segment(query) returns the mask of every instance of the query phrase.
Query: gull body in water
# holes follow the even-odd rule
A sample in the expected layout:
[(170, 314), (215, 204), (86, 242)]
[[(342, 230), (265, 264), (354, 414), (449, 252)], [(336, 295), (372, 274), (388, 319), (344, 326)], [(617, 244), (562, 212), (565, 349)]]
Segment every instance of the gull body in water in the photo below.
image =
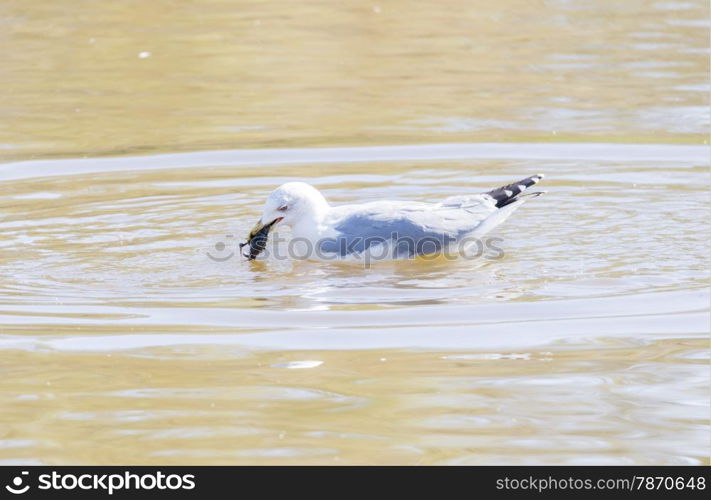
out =
[(468, 239), (479, 238), (500, 224), (524, 202), (544, 192), (524, 192), (543, 178), (543, 174), (538, 174), (484, 193), (449, 197), (438, 203), (430, 203), (409, 201), (382, 201), (332, 206), (316, 188), (304, 182), (289, 182), (274, 190), (266, 200), (261, 217), (242, 246), (248, 245), (249, 251), (243, 255), (252, 260), (265, 248), (270, 230), (280, 226), (290, 226), (292, 234), (292, 257), (319, 260), (347, 260), (367, 255), (384, 260), (404, 258), (441, 252), (445, 248)]

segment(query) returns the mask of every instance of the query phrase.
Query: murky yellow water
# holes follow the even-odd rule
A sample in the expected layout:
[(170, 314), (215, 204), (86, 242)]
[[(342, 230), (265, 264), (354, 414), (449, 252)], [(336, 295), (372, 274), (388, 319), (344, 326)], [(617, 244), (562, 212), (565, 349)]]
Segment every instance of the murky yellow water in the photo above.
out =
[[(709, 463), (709, 338), (708, 247), (709, 5), (702, 1), (518, 1), (246, 2), (225, 0), (118, 2), (6, 0), (0, 12), (0, 463), (273, 464)], [(549, 194), (526, 205), (495, 233), (505, 254), (497, 260), (378, 263), (372, 267), (274, 260), (249, 263), (228, 256), (257, 217), (265, 193), (286, 180), (301, 179), (317, 185), (334, 202), (391, 198), (427, 200), (489, 188), (542, 170)]]

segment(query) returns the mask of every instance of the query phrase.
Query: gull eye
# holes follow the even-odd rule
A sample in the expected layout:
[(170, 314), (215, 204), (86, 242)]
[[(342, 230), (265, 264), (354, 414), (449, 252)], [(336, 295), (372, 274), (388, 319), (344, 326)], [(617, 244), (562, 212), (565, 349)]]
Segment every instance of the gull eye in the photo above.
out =
[(283, 212), (287, 211), (288, 207), (287, 205), (284, 205), (280, 207), (279, 206), (278, 211)]

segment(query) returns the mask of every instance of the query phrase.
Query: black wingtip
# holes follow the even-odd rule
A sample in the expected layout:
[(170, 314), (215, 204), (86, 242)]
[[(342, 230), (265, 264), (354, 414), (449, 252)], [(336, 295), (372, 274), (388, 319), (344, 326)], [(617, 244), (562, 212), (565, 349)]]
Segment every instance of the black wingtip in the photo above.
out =
[(487, 194), (495, 200), (497, 209), (503, 207), (515, 201), (519, 195), (525, 191), (528, 188), (538, 183), (542, 179), (544, 178), (544, 174), (539, 173), (528, 177), (521, 180), (501, 187), (488, 192)]

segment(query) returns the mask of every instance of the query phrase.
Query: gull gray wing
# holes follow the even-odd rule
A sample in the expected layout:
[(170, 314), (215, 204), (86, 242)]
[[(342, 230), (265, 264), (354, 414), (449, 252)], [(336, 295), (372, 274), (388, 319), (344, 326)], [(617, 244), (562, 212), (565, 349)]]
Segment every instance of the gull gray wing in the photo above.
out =
[(343, 217), (334, 224), (336, 235), (319, 242), (322, 252), (334, 252), (342, 256), (360, 253), (375, 245), (387, 243), (393, 244), (394, 254), (399, 257), (406, 255), (411, 256), (439, 252), (442, 248), (475, 229), (495, 208), (490, 201), (488, 209), (483, 205), (472, 211), (473, 205), (467, 207), (441, 204), (401, 203), (376, 202)]
[(437, 252), (447, 245), (468, 236), (480, 237), (500, 224), (515, 210), (528, 199), (538, 196), (544, 192), (524, 193), (526, 189), (536, 184), (543, 178), (543, 174), (537, 174), (484, 193), (451, 197), (438, 204), (411, 202), (375, 202), (358, 205), (335, 207), (334, 214), (327, 225), (329, 237), (318, 241), (318, 249), (326, 253), (334, 253), (344, 256), (360, 253), (376, 245), (388, 243), (393, 244), (393, 256), (398, 257), (405, 255), (418, 255)]

